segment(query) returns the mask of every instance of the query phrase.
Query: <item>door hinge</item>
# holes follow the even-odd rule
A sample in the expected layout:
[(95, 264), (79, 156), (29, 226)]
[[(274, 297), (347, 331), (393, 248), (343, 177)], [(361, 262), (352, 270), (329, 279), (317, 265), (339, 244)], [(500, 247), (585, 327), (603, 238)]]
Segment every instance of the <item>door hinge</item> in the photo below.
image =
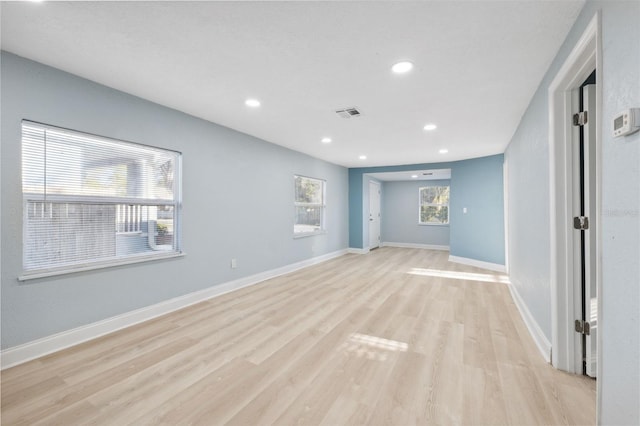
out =
[(584, 126), (588, 121), (588, 116), (587, 111), (582, 111), (584, 112), (580, 112), (573, 115), (573, 125), (576, 126)]
[(579, 230), (585, 230), (589, 229), (589, 222), (588, 217), (584, 216), (578, 216), (573, 218), (573, 223), (574, 229)]
[(590, 323), (582, 320), (575, 320), (575, 331), (582, 334), (586, 335), (590, 335)]

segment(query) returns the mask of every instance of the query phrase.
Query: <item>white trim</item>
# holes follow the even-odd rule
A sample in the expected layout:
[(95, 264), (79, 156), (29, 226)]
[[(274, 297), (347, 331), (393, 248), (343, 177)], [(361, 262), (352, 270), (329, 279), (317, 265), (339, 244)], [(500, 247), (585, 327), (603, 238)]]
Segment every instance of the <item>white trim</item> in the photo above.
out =
[[(326, 214), (326, 187), (327, 181), (324, 179), (295, 174), (294, 175), (294, 183), (293, 187), (294, 199), (294, 216), (293, 220), (294, 230), (294, 239), (298, 238), (302, 238), (315, 235), (325, 234), (327, 233)], [(321, 222), (319, 231), (296, 233), (295, 230), (297, 218), (296, 217), (297, 214), (296, 209), (298, 207), (321, 207)], [(322, 203), (315, 203), (299, 202), (295, 199), (297, 195), (296, 190), (296, 186), (295, 182), (297, 178), (306, 179), (321, 182), (322, 184)]]
[(293, 272), (346, 254), (349, 250), (343, 249), (337, 251), (232, 281), (210, 287), (206, 289), (194, 292), (139, 309), (49, 336), (17, 346), (3, 350), (0, 354), (1, 369), (5, 369), (70, 347), (175, 311), (238, 289), (250, 286), (278, 276)]
[(298, 233), (294, 233), (293, 238), (294, 239), (306, 238), (309, 237), (319, 235), (325, 235), (329, 232), (325, 230), (321, 230), (316, 232)]
[[(369, 236), (369, 242), (368, 246), (370, 250), (376, 248), (381, 247), (381, 228), (382, 214), (381, 216), (382, 208), (382, 187), (381, 183), (375, 180), (369, 180), (369, 206), (368, 210), (369, 216), (368, 226)], [(371, 215), (372, 217), (371, 206), (372, 199), (371, 192), (371, 185), (377, 186), (378, 198), (378, 206), (377, 204), (378, 212), (378, 245), (371, 245)]]
[[(550, 273), (552, 336), (552, 366), (573, 373), (581, 373), (582, 366), (577, 361), (576, 351), (581, 351), (573, 329), (573, 321), (576, 317), (575, 312), (576, 289), (574, 287), (573, 266), (573, 231), (568, 220), (572, 211), (572, 158), (570, 149), (573, 127), (570, 123), (572, 96), (572, 89), (577, 88), (591, 73), (593, 69), (597, 69), (596, 122), (597, 131), (596, 144), (597, 158), (600, 158), (602, 97), (601, 71), (601, 22), (600, 11), (596, 13), (548, 88), (549, 110), (550, 236)], [(600, 212), (601, 163), (596, 166), (596, 210)], [(600, 214), (595, 219), (596, 230), (601, 230)], [(596, 237), (597, 252), (601, 253), (600, 235)], [(601, 280), (599, 275), (597, 281), (598, 293), (601, 294)], [(601, 271), (600, 256), (598, 256), (597, 270)], [(598, 309), (598, 323), (601, 324), (601, 309)], [(600, 369), (601, 362), (597, 362)]]
[(449, 246), (441, 245), (420, 244), (414, 243), (390, 242), (383, 242), (381, 245), (384, 247), (412, 248), (420, 249), (441, 250), (445, 251), (449, 251)]
[[(597, 316), (596, 320), (600, 331), (597, 332), (597, 360), (596, 377), (603, 378), (602, 340), (603, 308), (602, 249), (602, 172), (603, 168), (602, 163), (602, 136), (603, 122), (602, 118), (603, 110), (603, 82), (602, 78), (603, 64), (603, 57), (601, 12), (597, 11), (593, 19), (597, 22), (595, 31), (596, 45), (596, 155), (596, 216), (595, 220), (596, 224), (596, 277), (597, 305)], [(602, 380), (597, 380), (596, 387), (596, 424), (602, 424)]]
[(149, 254), (145, 253), (137, 255), (132, 255), (114, 260), (94, 262), (84, 265), (76, 265), (55, 269), (27, 272), (17, 278), (21, 282), (30, 280), (75, 273), (94, 270), (134, 264), (168, 259), (186, 256), (186, 253), (172, 251), (163, 253), (153, 253)]
[(350, 254), (365, 254), (369, 253), (370, 249), (368, 247), (366, 248), (348, 248), (347, 251)]
[[(430, 203), (422, 203), (422, 196), (421, 194), (423, 189), (435, 187), (445, 187), (450, 188), (450, 184), (446, 185), (432, 185), (422, 186), (418, 188), (419, 192), (418, 197), (418, 225), (423, 226), (423, 225), (432, 226), (441, 226), (445, 225), (448, 226), (450, 222), (450, 196), (446, 204)], [(445, 223), (426, 222), (422, 222), (421, 213), (422, 207), (423, 205), (428, 206), (447, 206), (447, 222)]]
[(473, 266), (494, 271), (499, 272), (506, 272), (505, 265), (487, 262), (474, 259), (467, 258), (450, 255), (448, 261)]
[(28, 126), (39, 127), (48, 130), (70, 133), (80, 137), (99, 139), (99, 140), (110, 143), (117, 142), (122, 142), (146, 149), (150, 149), (159, 152), (168, 151), (182, 155), (182, 151), (180, 151), (168, 148), (155, 146), (118, 138), (90, 133), (83, 131), (57, 126), (47, 124), (32, 120), (22, 119), (21, 122), (21, 126), (26, 123)]
[(117, 204), (132, 204), (144, 206), (172, 206), (175, 208), (178, 203), (176, 200), (160, 199), (151, 199), (130, 197), (102, 196), (71, 195), (51, 194), (47, 193), (46, 195), (37, 193), (23, 193), (23, 202), (68, 203), (97, 204), (119, 205)]
[(505, 266), (505, 272), (509, 273), (509, 207), (509, 198), (508, 173), (508, 163), (505, 158), (505, 160), (503, 163), (503, 206), (504, 244)]
[(513, 300), (519, 312), (522, 319), (542, 356), (547, 362), (551, 362), (551, 343), (544, 334), (533, 316), (528, 309), (527, 306), (518, 293), (517, 288), (512, 282), (508, 286)]

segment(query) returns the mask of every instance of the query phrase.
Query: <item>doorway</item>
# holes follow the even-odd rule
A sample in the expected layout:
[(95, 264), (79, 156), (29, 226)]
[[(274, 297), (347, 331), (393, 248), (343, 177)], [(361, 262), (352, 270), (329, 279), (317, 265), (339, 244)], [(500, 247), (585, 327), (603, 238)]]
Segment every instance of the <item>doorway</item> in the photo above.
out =
[(381, 214), (380, 216), (381, 204), (381, 191), (380, 184), (371, 180), (369, 183), (369, 249), (371, 250), (380, 247), (380, 242)]
[(576, 365), (582, 369), (582, 374), (595, 378), (597, 374), (597, 304), (598, 296), (596, 284), (597, 271), (596, 222), (596, 155), (596, 74), (595, 69), (581, 86), (573, 91), (573, 111), (574, 137), (572, 143), (573, 169), (573, 210), (572, 217), (574, 224), (573, 260), (574, 264), (574, 288), (577, 295), (576, 300), (579, 304), (575, 310), (579, 315), (574, 322), (575, 330), (575, 346), (580, 349), (576, 353)]
[[(602, 64), (601, 15), (597, 12), (574, 47), (549, 87), (549, 97), (550, 241), (550, 267), (552, 346), (551, 360), (554, 367), (576, 374), (584, 374), (588, 368), (596, 371), (594, 376), (600, 376), (601, 363), (597, 362), (598, 354), (594, 349), (601, 345), (601, 333), (584, 337), (584, 322), (594, 320), (595, 327), (602, 329), (602, 302), (596, 295), (600, 294), (602, 285), (600, 260), (601, 168), (600, 151), (602, 85), (596, 82), (595, 90), (587, 89), (588, 103), (594, 102), (595, 113), (587, 114), (586, 121), (578, 117), (579, 122), (590, 122), (595, 128), (587, 144), (589, 159), (584, 162), (589, 169), (582, 183), (590, 186), (583, 192), (588, 198), (583, 215), (580, 209), (580, 185), (579, 148), (574, 148), (578, 126), (574, 125), (574, 107), (579, 104), (581, 88), (596, 69), (595, 77), (598, 81)], [(601, 391), (598, 383), (596, 403), (600, 405)], [(587, 217), (590, 230), (586, 229), (587, 223), (580, 216)], [(591, 356), (590, 362), (586, 362), (586, 352)], [(595, 291), (595, 299), (586, 291)], [(591, 310), (591, 298), (595, 304)], [(588, 345), (593, 351), (585, 351)], [(587, 263), (581, 264), (583, 256)], [(583, 268), (586, 275), (583, 282)], [(582, 239), (585, 243), (583, 254)]]

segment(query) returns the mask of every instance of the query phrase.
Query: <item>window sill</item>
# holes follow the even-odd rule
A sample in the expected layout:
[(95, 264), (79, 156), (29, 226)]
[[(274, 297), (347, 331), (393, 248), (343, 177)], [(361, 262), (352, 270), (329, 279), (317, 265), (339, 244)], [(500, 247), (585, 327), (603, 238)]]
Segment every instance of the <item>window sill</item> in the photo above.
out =
[(119, 236), (136, 236), (138, 237), (147, 235), (147, 233), (143, 234), (142, 231), (129, 231), (125, 232), (116, 232), (116, 235)]
[(293, 239), (297, 239), (309, 237), (317, 235), (323, 235), (327, 234), (327, 231), (317, 231), (319, 232), (305, 233), (301, 233), (295, 234), (293, 235)]
[(26, 273), (23, 275), (18, 277), (18, 281), (22, 282), (37, 279), (62, 275), (64, 275), (113, 267), (154, 261), (180, 257), (187, 255), (183, 252), (171, 252), (137, 257), (100, 262), (84, 265), (71, 266), (66, 268), (35, 271), (31, 273)]
[(449, 227), (450, 224), (448, 223), (418, 223), (419, 226), (434, 226), (445, 227)]

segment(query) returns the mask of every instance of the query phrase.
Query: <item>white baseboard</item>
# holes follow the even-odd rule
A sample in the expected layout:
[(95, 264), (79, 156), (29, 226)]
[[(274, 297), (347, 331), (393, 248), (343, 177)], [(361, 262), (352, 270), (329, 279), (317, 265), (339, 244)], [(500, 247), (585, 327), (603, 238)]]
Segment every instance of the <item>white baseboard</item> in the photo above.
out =
[(0, 363), (3, 370), (102, 336), (189, 306), (241, 288), (253, 285), (269, 279), (305, 268), (346, 254), (348, 250), (344, 249), (330, 253), (225, 283), (164, 301), (156, 304), (52, 335), (3, 350), (0, 354)]
[(347, 252), (351, 254), (365, 254), (369, 253), (370, 249), (368, 248), (348, 248)]
[(518, 292), (516, 287), (511, 282), (508, 286), (513, 300), (527, 328), (542, 356), (547, 362), (551, 362), (551, 350), (552, 346), (550, 342), (544, 334), (525, 304)]
[(467, 258), (455, 256), (450, 255), (448, 260), (452, 262), (473, 266), (494, 271), (506, 273), (506, 269), (505, 265), (498, 264), (476, 260), (474, 259)]
[(449, 246), (441, 245), (420, 244), (416, 243), (412, 243), (390, 242), (383, 242), (381, 246), (387, 247), (410, 248), (425, 249), (436, 250), (449, 251)]

